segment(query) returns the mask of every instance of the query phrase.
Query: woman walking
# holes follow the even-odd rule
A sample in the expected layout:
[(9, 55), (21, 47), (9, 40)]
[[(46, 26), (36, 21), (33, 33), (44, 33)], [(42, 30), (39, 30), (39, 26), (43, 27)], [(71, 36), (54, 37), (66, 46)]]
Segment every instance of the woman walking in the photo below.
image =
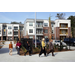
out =
[(39, 54), (39, 58), (40, 56), (43, 52), (45, 57), (46, 56), (45, 45), (45, 39), (43, 38), (41, 43), (42, 47), (41, 45), (41, 50)]
[(16, 45), (18, 53), (16, 54), (20, 54), (20, 52), (21, 44), (19, 40)]
[(12, 55), (13, 46), (12, 42), (10, 42), (9, 47), (9, 55)]

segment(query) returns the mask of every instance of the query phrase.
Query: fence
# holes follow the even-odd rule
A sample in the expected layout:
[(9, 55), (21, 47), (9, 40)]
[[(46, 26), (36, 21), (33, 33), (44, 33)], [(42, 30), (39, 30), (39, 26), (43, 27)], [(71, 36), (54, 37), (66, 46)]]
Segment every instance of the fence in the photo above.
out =
[(24, 47), (26, 48), (27, 44), (27, 40), (30, 45), (30, 49), (32, 50), (33, 45), (32, 40), (34, 39), (25, 38), (21, 38), (21, 42)]
[[(75, 38), (74, 38), (68, 37), (70, 38), (63, 38), (65, 39), (60, 38), (56, 38), (56, 41), (55, 38), (51, 38), (53, 39), (54, 46), (58, 46), (58, 49), (61, 51), (63, 49), (71, 50), (75, 50)], [(29, 42), (31, 50), (32, 50), (33, 44), (33, 39), (28, 39), (30, 38), (26, 39), (28, 38), (22, 38), (21, 41), (22, 45), (26, 48), (26, 46), (27, 40)], [(47, 42), (45, 41), (47, 44), (47, 46), (49, 41), (47, 39)], [(40, 44), (40, 46), (41, 46), (41, 45)]]

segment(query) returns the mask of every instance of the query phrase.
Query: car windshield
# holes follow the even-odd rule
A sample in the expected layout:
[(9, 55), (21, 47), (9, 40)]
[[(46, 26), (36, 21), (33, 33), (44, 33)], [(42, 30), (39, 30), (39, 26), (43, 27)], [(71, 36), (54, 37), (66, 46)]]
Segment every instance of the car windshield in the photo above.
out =
[[(41, 42), (38, 40), (37, 39), (36, 42)], [(34, 42), (35, 42), (35, 40), (33, 40)]]
[(49, 42), (49, 39), (45, 39), (46, 42)]
[(54, 41), (57, 42), (61, 42), (58, 40)]

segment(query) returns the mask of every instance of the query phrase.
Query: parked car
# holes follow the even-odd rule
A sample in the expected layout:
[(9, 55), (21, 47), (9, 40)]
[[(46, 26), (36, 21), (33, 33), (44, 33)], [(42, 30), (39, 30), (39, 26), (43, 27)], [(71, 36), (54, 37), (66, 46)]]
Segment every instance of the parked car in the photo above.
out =
[[(55, 40), (54, 44), (60, 46), (60, 40)], [(66, 46), (67, 44), (65, 42), (61, 41), (61, 45)]]
[(45, 39), (46, 46), (48, 43), (49, 45), (49, 39)]
[(65, 37), (64, 42), (68, 44), (73, 45), (75, 44), (75, 38), (66, 38)]
[[(39, 45), (41, 45), (41, 42), (38, 40), (36, 40), (36, 44)], [(35, 45), (35, 40), (33, 40), (33, 44)]]

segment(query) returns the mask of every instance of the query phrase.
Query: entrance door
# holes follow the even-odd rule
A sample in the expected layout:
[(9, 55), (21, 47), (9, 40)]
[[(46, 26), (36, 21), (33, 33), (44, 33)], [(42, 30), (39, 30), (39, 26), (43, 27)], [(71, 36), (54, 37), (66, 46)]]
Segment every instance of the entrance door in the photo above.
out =
[(6, 36), (3, 36), (3, 40), (6, 40)]

